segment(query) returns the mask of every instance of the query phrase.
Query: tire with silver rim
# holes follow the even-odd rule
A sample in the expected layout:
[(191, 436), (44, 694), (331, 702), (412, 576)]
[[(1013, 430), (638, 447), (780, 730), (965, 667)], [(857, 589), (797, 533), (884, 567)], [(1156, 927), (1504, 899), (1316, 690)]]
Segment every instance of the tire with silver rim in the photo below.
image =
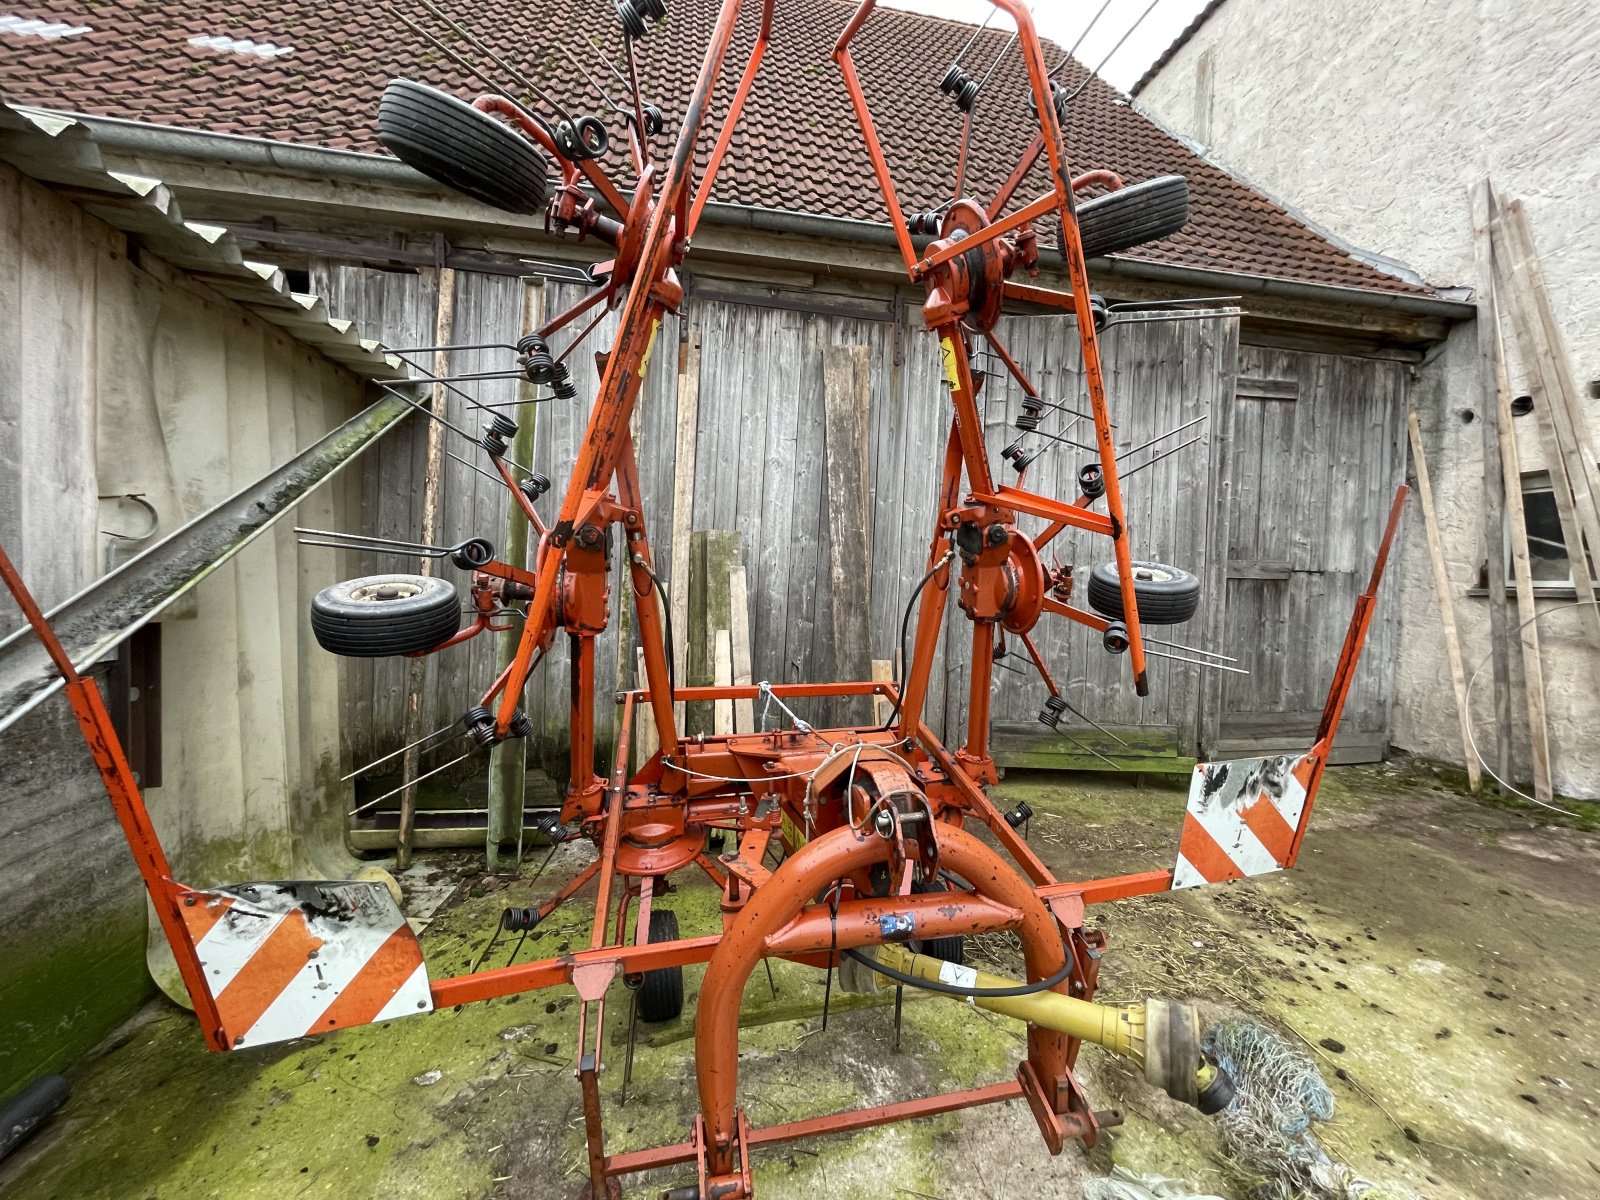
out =
[[(1145, 561), (1132, 562), (1138, 618), (1141, 624), (1154, 625), (1178, 624), (1189, 620), (1198, 609), (1201, 583), (1192, 573), (1171, 565)], [(1087, 593), (1090, 606), (1103, 615), (1118, 620), (1125, 619), (1117, 564), (1113, 562), (1096, 566), (1090, 574)]]
[(404, 655), (427, 650), (449, 639), (460, 629), (462, 606), (454, 585), (442, 578), (401, 574), (386, 574), (358, 578), (326, 587), (313, 598), (310, 608), (310, 624), (320, 646), (335, 654), (351, 657), (379, 657)]

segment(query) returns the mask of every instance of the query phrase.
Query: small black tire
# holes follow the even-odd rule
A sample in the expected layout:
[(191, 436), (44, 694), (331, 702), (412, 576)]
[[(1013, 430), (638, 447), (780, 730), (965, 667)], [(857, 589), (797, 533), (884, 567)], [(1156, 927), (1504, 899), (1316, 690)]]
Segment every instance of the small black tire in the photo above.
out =
[(548, 187), (548, 162), (542, 150), (523, 134), (447, 92), (409, 80), (395, 79), (387, 85), (379, 105), (377, 140), (400, 160), (431, 179), (496, 208), (517, 214), (536, 214), (543, 211)]
[[(1114, 254), (1169, 236), (1183, 228), (1189, 218), (1189, 197), (1187, 180), (1181, 175), (1165, 175), (1126, 187), (1078, 205), (1076, 211), (1084, 255), (1088, 259)], [(1057, 244), (1064, 257), (1064, 245)]]
[[(1188, 621), (1197, 611), (1200, 595), (1200, 581), (1190, 572), (1166, 564), (1136, 561), (1131, 564), (1135, 574), (1134, 585), (1139, 622), (1149, 625), (1172, 625)], [(1100, 614), (1119, 621), (1125, 619), (1117, 564), (1113, 562), (1094, 566), (1089, 578), (1087, 595), (1090, 606)]]
[[(914, 953), (961, 965), (964, 961), (964, 938), (961, 934), (910, 942), (910, 947)], [(947, 891), (947, 886), (942, 883), (923, 883), (919, 881), (913, 881), (912, 888), (913, 894), (923, 894)]]
[(341, 656), (364, 658), (406, 655), (430, 649), (451, 638), (461, 628), (462, 606), (453, 583), (438, 577), (392, 574), (364, 577), (335, 584), (318, 592), (310, 604), (310, 625), (321, 648)]
[[(675, 1020), (681, 1015), (684, 1005), (684, 979), (681, 965), (643, 972), (637, 995), (640, 1019), (649, 1024)], [(648, 941), (654, 943), (677, 940), (680, 934), (676, 914), (670, 910), (652, 909), (649, 922)]]

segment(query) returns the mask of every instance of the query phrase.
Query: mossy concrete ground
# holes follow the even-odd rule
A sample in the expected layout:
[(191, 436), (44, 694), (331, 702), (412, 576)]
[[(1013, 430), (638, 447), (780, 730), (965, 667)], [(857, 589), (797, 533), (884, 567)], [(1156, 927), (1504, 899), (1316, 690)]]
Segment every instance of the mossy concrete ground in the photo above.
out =
[[(1343, 768), (1330, 773), (1297, 871), (1239, 884), (1104, 906), (1091, 914), (1111, 933), (1100, 993), (1108, 1001), (1161, 993), (1199, 999), (1213, 1012), (1246, 1011), (1306, 1040), (1334, 1089), (1339, 1111), (1323, 1140), (1359, 1173), (1439, 1199), (1515, 1196), (1579, 1200), (1600, 1188), (1600, 1155), (1593, 1134), (1600, 1096), (1599, 1022), (1590, 977), (1600, 949), (1600, 838), (1461, 797), (1424, 768)], [(74, 1097), (45, 1134), (0, 1170), (0, 1189), (19, 1200), (396, 1196), (575, 1200), (584, 1194), (581, 1110), (574, 1070), (577, 1002), (565, 987), (238, 1055), (207, 1055), (188, 1014), (156, 1006), (73, 1073)], [(1166, 1100), (1122, 1064), (1088, 1049), (1080, 1071), (1098, 1106), (1123, 1108), (1129, 1119), (1092, 1150), (1047, 1155), (1024, 1105), (1005, 1104), (873, 1131), (767, 1149), (756, 1160), (760, 1196), (871, 1200), (1070, 1197), (1113, 1164), (1180, 1177), (1201, 1189), (1241, 1197), (1247, 1185), (1228, 1162), (1209, 1120)], [(757, 1125), (1009, 1078), (1022, 1051), (1022, 1029), (1006, 1020), (935, 997), (907, 997), (898, 1053), (889, 997), (834, 996), (827, 1030), (821, 1030), (822, 973), (774, 963), (775, 994), (760, 971), (749, 982), (741, 1043), (740, 1097)], [(1178, 787), (1105, 778), (1011, 775), (998, 791), (1036, 809), (1029, 838), (1064, 879), (1170, 864), (1185, 795)], [(638, 1029), (632, 1080), (622, 1093), (630, 994), (618, 983), (608, 1005), (603, 1086), (612, 1150), (683, 1139), (696, 1108), (691, 1020), (702, 970), (687, 969), (685, 1019)], [(514, 942), (488, 944), (503, 906), (533, 903), (583, 866), (588, 849), (562, 846), (538, 878), (538, 855), (514, 879), (481, 875), (467, 855), (437, 860), (461, 885), (422, 936), (435, 976), (506, 962)], [(716, 892), (687, 874), (667, 899), (688, 936), (717, 928)], [(520, 952), (523, 960), (587, 943), (589, 904), (559, 912)], [(625, 1196), (647, 1197), (688, 1178), (681, 1169), (628, 1181)], [(1016, 958), (1005, 939), (984, 939), (973, 955), (1002, 970)]]

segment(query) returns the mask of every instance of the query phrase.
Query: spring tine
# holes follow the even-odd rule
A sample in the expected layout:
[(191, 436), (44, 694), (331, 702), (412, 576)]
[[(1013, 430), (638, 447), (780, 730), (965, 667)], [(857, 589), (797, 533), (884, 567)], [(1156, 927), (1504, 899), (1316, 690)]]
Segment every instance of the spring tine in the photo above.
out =
[(398, 756), (413, 748), (421, 746), (425, 743), (437, 738), (455, 728), (457, 722), (453, 722), (414, 741), (341, 777), (340, 782), (344, 782), (368, 771), (372, 768)]
[(386, 346), (389, 353), (400, 355), (490, 349), (502, 349), (515, 352), (517, 347), (511, 343), (453, 343), (449, 344), (395, 348)]
[(1227, 666), (1219, 663), (1201, 659), (1190, 658), (1153, 649), (1146, 649), (1145, 653), (1148, 655), (1231, 673), (1249, 676), (1250, 672), (1243, 668)]
[(471, 756), (471, 750), (404, 783), (381, 796), (366, 802), (349, 812), (348, 816), (355, 816), (383, 801), (406, 790), (420, 782), (449, 768)]
[[(430, 409), (385, 383), (380, 382), (378, 386), (392, 394), (419, 412), (461, 436), (474, 446), (480, 445), (478, 439), (441, 415), (433, 413)], [(502, 456), (502, 460), (525, 475), (532, 475), (534, 471), (509, 458)], [(486, 407), (478, 403), (479, 408)]]
[(469, 461), (456, 455), (452, 452), (446, 451), (448, 457), (476, 472), (497, 485), (504, 482), (500, 477), (489, 472)]
[(1020, 35), (1020, 31), (1014, 31), (1012, 37), (994, 60), (978, 84), (979, 93), (988, 81), (1001, 61), (1006, 57), (1010, 50), (1016, 43)]
[(1127, 745), (1128, 743), (1112, 731), (1080, 711), (1063, 697), (1061, 697), (1063, 703), (1066, 704), (1067, 710), (1080, 718), (1121, 745)]
[(1056, 732), (1061, 736), (1082, 750), (1099, 758), (1112, 766), (1114, 770), (1123, 771), (1122, 767), (1112, 759), (1057, 727)]
[(1089, 33), (1110, 5), (1110, 0), (1102, 0), (1101, 5), (1089, 22), (1080, 33), (1077, 39), (1059, 64), (1049, 72), (1049, 77), (1053, 78), (1067, 62), (1071, 60)]
[(475, 36), (472, 32), (455, 21), (429, 0), (417, 0), (421, 5), (447, 24), (493, 62), (512, 79), (520, 83), (530, 92), (555, 109), (563, 119), (570, 120), (572, 116), (551, 94), (505, 62), (502, 58)]
[[(1084, 444), (1059, 435), (1042, 430), (1034, 430), (1034, 434), (1052, 441), (1066, 444), (1093, 454), (1098, 452), (1098, 447)], [(1069, 429), (1073, 426), (1069, 425)]]
[[(377, 381), (390, 384), (446, 384), (458, 382), (522, 378), (522, 371), (514, 369), (507, 370), (463, 373), (452, 375), (440, 376), (428, 374), (422, 377), (407, 377)], [(480, 401), (472, 400), (478, 407), (487, 407)], [(398, 356), (398, 352), (390, 351)]]
[(373, 550), (388, 549), (404, 553), (414, 553), (429, 557), (441, 557), (451, 552), (452, 548), (420, 543), (406, 542), (379, 536), (295, 527), (293, 532), (336, 540), (328, 542), (300, 541), (306, 545), (332, 545), (338, 548), (361, 550)]
[(1144, 469), (1180, 451), (1196, 444), (1204, 440), (1204, 435), (1199, 435), (1181, 444), (1155, 456), (1145, 462), (1127, 470), (1119, 473), (1119, 478), (1124, 480)]
[(596, 281), (590, 270), (572, 265), (525, 257), (516, 260), (523, 264), (537, 269), (543, 276), (561, 282), (569, 282), (592, 286)]
[(1152, 323), (1170, 323), (1213, 319), (1215, 314), (1210, 312), (1153, 313), (1146, 315), (1122, 315), (1114, 316), (1107, 321), (1105, 328), (1102, 332), (1108, 332), (1122, 326)]
[(1133, 33), (1144, 21), (1161, 0), (1152, 0), (1135, 21), (1124, 33), (1080, 84), (1067, 98), (1068, 102), (1073, 100), (1087, 87), (1090, 80), (1097, 77), (1103, 68)]
[(497, 88), (500, 84), (485, 74), (480, 66), (472, 62), (430, 31), (409, 17), (392, 4), (385, 4), (386, 10), (427, 40), (472, 76), (492, 88)]
[(1201, 415), (1183, 424), (1120, 453), (1117, 457), (1121, 460), (1186, 430), (1207, 419), (1208, 414)]
[(583, 76), (599, 95), (604, 103), (616, 111), (627, 111), (609, 96), (609, 95), (566, 44), (564, 39), (558, 37), (554, 40), (570, 63), (579, 70)]
[(411, 369), (421, 372), (421, 376), (409, 377), (401, 382), (412, 384), (437, 382), (472, 406), (485, 410), (485, 405), (474, 397), (440, 377), (436, 377), (420, 364), (404, 355), (397, 354)]
[(959, 65), (978, 37), (988, 25), (998, 9), (992, 6), (981, 24), (976, 27), (953, 61), (954, 65)]
[(1235, 302), (1242, 299), (1242, 295), (1220, 295), (1218, 296), (1191, 297), (1160, 300), (1130, 301), (1109, 305), (1107, 311), (1117, 313), (1187, 305)]
[(1210, 651), (1160, 639), (1151, 638), (1142, 634), (1142, 638), (1144, 642), (1193, 653), (1228, 662), (1238, 662), (1237, 658)]

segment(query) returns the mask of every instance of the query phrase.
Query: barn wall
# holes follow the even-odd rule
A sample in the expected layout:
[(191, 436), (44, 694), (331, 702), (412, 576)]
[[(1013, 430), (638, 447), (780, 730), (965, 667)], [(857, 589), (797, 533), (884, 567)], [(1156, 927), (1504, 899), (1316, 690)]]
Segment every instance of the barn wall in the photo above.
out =
[[(1600, 269), (1599, 141), (1593, 136), (1600, 9), (1594, 0), (1551, 0), (1534, 6), (1512, 0), (1362, 0), (1320, 8), (1311, 22), (1298, 0), (1229, 0), (1140, 92), (1137, 106), (1178, 133), (1200, 141), (1206, 154), (1351, 242), (1408, 263), (1440, 286), (1474, 284), (1469, 189), (1488, 176), (1503, 196), (1524, 199), (1553, 306), (1593, 428), (1600, 425), (1600, 302), (1593, 280)], [(1418, 371), (1414, 388), (1467, 671), (1488, 662), (1489, 610), (1483, 595), (1470, 595), (1487, 556), (1504, 553), (1498, 539), (1484, 534), (1482, 427), (1472, 420), (1483, 404), (1474, 326), (1457, 325), (1442, 350)], [(1398, 551), (1399, 605), (1403, 613), (1393, 734), (1398, 746), (1459, 764), (1464, 758), (1423, 524), (1414, 506)], [(1555, 597), (1541, 602), (1540, 639), (1556, 791), (1581, 798), (1600, 794), (1600, 694), (1592, 685), (1600, 655), (1583, 637), (1575, 611)], [(1520, 667), (1513, 652), (1512, 703), (1518, 779), (1531, 773)], [(1491, 672), (1485, 668), (1472, 691), (1478, 745), (1495, 744)], [(1523, 470), (1543, 470), (1546, 450), (1533, 420), (1514, 423)]]
[[(359, 409), (360, 381), (231, 303), (193, 284), (152, 256), (131, 261), (124, 236), (7, 166), (0, 166), (0, 294), (12, 301), (0, 307), (0, 539), (45, 608), (62, 601), (150, 542), (144, 510), (113, 497), (141, 493), (159, 515), (158, 538), (287, 459)], [(181, 879), (208, 885), (337, 866), (337, 664), (315, 655), (302, 618), (310, 584), (291, 530), (268, 532), (213, 574), (160, 622), (162, 776), (146, 800)], [(58, 695), (0, 737), (0, 1097), (39, 1074), (65, 1065), (125, 1019), (151, 991), (146, 965), (146, 904), (128, 851), (64, 698)], [(338, 523), (339, 496), (315, 492), (296, 514), (308, 524)], [(9, 600), (0, 601), (0, 631), (9, 633), (21, 622)]]
[[(1239, 349), (1236, 319), (1217, 314), (1197, 320), (1128, 322), (1103, 336), (1119, 448), (1131, 448), (1199, 417), (1199, 424), (1156, 450), (1199, 436), (1200, 443), (1130, 478), (1126, 502), (1137, 556), (1173, 563), (1220, 582), (1230, 547), (1216, 543), (1223, 499), (1287, 546), (1296, 578), (1272, 612), (1274, 638), (1258, 637), (1259, 602), (1240, 598), (1242, 617), (1229, 615), (1240, 583), (1208, 589), (1203, 616), (1171, 634), (1175, 640), (1241, 656), (1254, 681), (1224, 681), (1183, 662), (1152, 660), (1152, 694), (1141, 702), (1127, 685), (1125, 660), (1108, 656), (1088, 630), (1048, 618), (1037, 631), (1041, 650), (1079, 708), (1133, 740), (1122, 754), (1159, 770), (1209, 749), (1304, 743), (1307, 713), (1318, 707), (1400, 471), (1406, 368), (1396, 363), (1317, 353)], [(938, 354), (908, 296), (766, 295), (701, 281), (679, 319), (665, 322), (640, 411), (639, 455), (656, 563), (670, 564), (677, 393), (675, 342), (692, 334), (702, 345), (693, 528), (738, 530), (749, 575), (755, 678), (788, 681), (837, 677), (828, 564), (822, 364), (825, 345), (867, 345), (871, 358), (871, 654), (893, 660), (903, 607), (925, 563), (949, 410)], [(432, 281), (423, 275), (324, 264), (314, 279), (334, 308), (398, 346), (432, 341)], [(1083, 764), (1084, 754), (1038, 730), (1044, 687), (1027, 668), (1022, 676), (999, 670), (993, 703), (996, 754), (1011, 765)], [(1006, 317), (999, 332), (1047, 397), (1075, 404), (1083, 383), (1072, 324), (1050, 315)], [(370, 460), (364, 488), (370, 529), (407, 538), (418, 528), (421, 423)], [(1377, 758), (1386, 747), (1398, 609), (1386, 600), (1348, 714), (1346, 756)], [(363, 668), (348, 709), (347, 752), (363, 762), (400, 745), (403, 668), (377, 662)], [(519, 280), (458, 273), (454, 339), (464, 342), (514, 342), (522, 309)], [(596, 384), (586, 356), (614, 328), (609, 317), (581, 353), (578, 401), (537, 405), (534, 466), (562, 485)], [(1246, 425), (1230, 458), (1219, 441), (1236, 416), (1240, 374), (1292, 376), (1303, 400), (1269, 447)], [(965, 727), (970, 628), (951, 603), (929, 707), (930, 723), (958, 741)], [(443, 542), (497, 534), (505, 499), (465, 465), (446, 460)], [(567, 667), (559, 651), (540, 669), (528, 691), (538, 760), (559, 773), (566, 748)], [(493, 674), (486, 652), (469, 646), (444, 653), (429, 703), (434, 728), (459, 715)], [(982, 396), (991, 454), (1009, 477), (999, 451), (1013, 439), (1019, 391), (997, 364)], [(1085, 453), (1059, 445), (1032, 469), (1029, 484), (1048, 494), (1066, 494)], [(1108, 548), (1069, 532), (1053, 550), (1084, 573)], [(510, 352), (458, 352), (451, 366), (457, 373), (506, 365)], [(582, 295), (571, 285), (546, 283), (548, 313)], [(600, 680), (615, 679), (614, 632), (601, 639)], [(514, 399), (515, 383), (493, 380), (478, 391), (488, 403)], [(1254, 506), (1263, 481), (1281, 492), (1269, 512)], [(478, 425), (464, 399), (451, 398), (451, 420)], [(473, 450), (452, 436), (450, 449), (472, 460)], [(601, 703), (602, 748), (613, 711)], [(1066, 435), (1086, 441), (1086, 423)]]

